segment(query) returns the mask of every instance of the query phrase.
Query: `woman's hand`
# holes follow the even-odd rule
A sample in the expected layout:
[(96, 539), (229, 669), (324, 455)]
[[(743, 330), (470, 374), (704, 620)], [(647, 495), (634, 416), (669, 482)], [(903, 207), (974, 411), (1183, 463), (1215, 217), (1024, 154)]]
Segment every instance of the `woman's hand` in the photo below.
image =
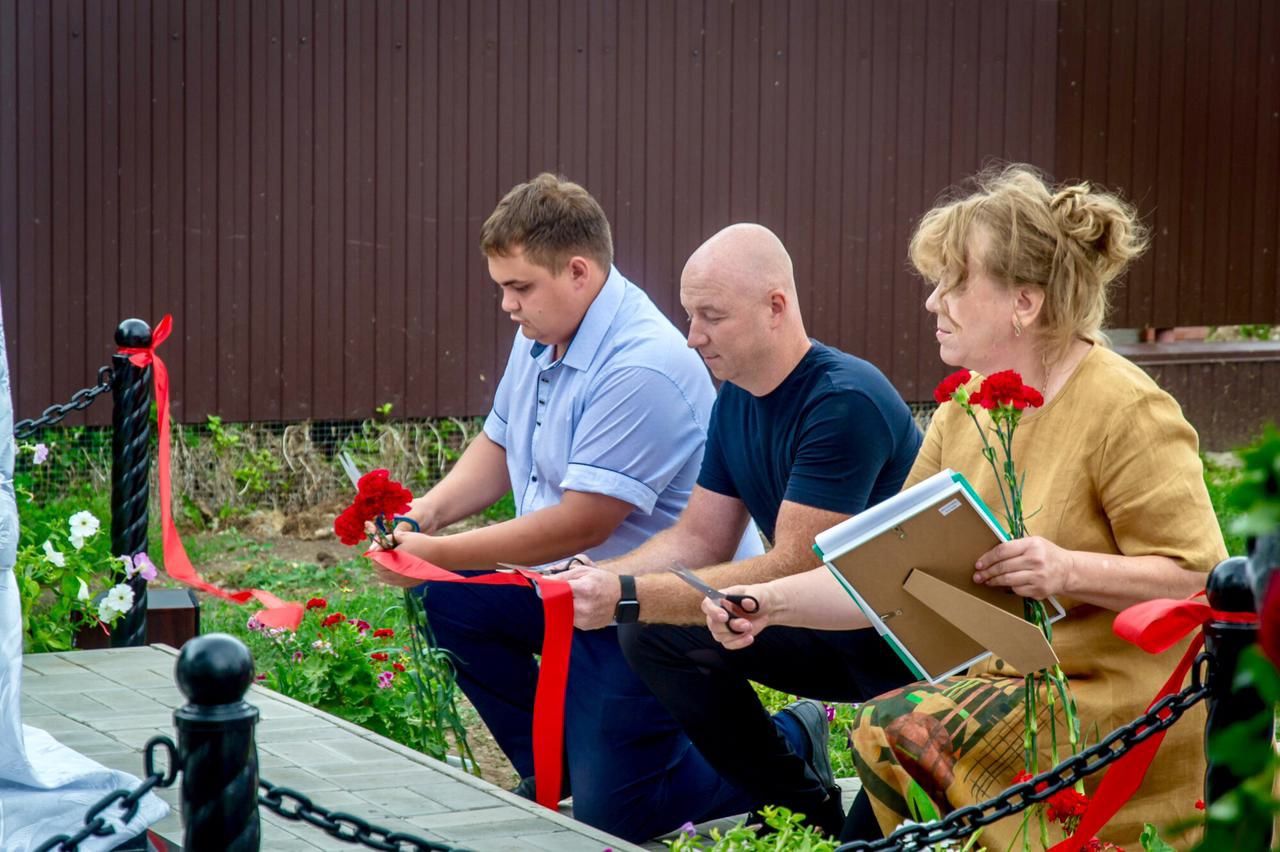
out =
[(731, 651), (747, 647), (754, 642), (754, 637), (769, 626), (771, 614), (779, 607), (769, 583), (749, 586), (734, 586), (721, 590), (726, 594), (741, 594), (754, 596), (760, 605), (756, 611), (748, 613), (732, 603), (726, 601), (725, 605), (734, 611), (732, 615), (724, 607), (706, 598), (702, 599), (701, 606), (706, 618), (708, 628), (717, 642)]
[[(435, 537), (420, 533), (408, 532), (398, 526), (387, 538), (392, 548), (404, 551), (434, 564), (434, 547)], [(375, 578), (384, 584), (405, 588), (411, 588), (420, 585), (423, 581), (388, 570), (377, 563), (373, 562)], [(383, 550), (376, 540), (370, 545), (370, 550)]]
[(975, 565), (974, 581), (985, 585), (1007, 587), (1020, 596), (1041, 600), (1053, 595), (1068, 593), (1074, 567), (1074, 554), (1039, 536), (1032, 536), (1008, 541), (996, 546), (981, 557)]

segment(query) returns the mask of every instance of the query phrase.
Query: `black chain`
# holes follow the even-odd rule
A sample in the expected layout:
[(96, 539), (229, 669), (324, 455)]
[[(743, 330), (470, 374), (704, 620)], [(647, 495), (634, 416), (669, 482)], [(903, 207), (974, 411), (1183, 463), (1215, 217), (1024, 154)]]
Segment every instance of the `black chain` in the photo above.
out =
[(1169, 728), (1188, 710), (1210, 694), (1213, 675), (1213, 656), (1203, 651), (1197, 658), (1191, 672), (1191, 683), (1180, 692), (1163, 698), (1144, 714), (1125, 726), (1118, 728), (1098, 743), (1024, 782), (1014, 785), (988, 801), (959, 808), (938, 821), (904, 826), (896, 830), (888, 837), (873, 841), (855, 841), (838, 846), (836, 852), (926, 849), (944, 841), (966, 837), (983, 827), (1017, 813), (1049, 798), (1112, 763), (1140, 743)]
[[(89, 808), (84, 817), (85, 826), (73, 835), (59, 835), (49, 839), (37, 848), (34, 852), (71, 852), (78, 849), (78, 844), (91, 836), (108, 836), (115, 833), (116, 828), (108, 824), (101, 814), (109, 807), (116, 803), (124, 812), (120, 816), (121, 821), (126, 824), (137, 814), (140, 800), (155, 787), (170, 787), (176, 779), (179, 767), (176, 745), (166, 736), (155, 736), (146, 743), (144, 755), (145, 779), (132, 791), (116, 790), (104, 797)], [(155, 770), (154, 751), (161, 746), (168, 750), (167, 770), (163, 772)]]
[(94, 387), (82, 389), (74, 393), (68, 403), (51, 405), (37, 418), (18, 421), (14, 426), (14, 436), (17, 441), (33, 434), (40, 429), (56, 424), (72, 412), (88, 408), (97, 397), (111, 389), (112, 373), (110, 366), (102, 366), (98, 372), (98, 384)]
[(259, 784), (260, 791), (259, 804), (287, 819), (303, 821), (322, 829), (330, 835), (345, 842), (362, 844), (368, 847), (389, 852), (417, 852), (422, 849), (442, 852), (466, 852), (460, 847), (453, 847), (403, 832), (386, 830), (350, 813), (328, 810), (314, 803), (308, 796), (286, 787), (274, 785), (260, 777)]

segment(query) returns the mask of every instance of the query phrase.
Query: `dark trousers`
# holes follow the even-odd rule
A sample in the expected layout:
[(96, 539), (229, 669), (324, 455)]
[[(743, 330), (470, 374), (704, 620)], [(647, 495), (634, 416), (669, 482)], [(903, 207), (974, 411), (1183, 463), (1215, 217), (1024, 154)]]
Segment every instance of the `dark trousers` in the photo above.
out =
[[(627, 664), (619, 647), (616, 627), (593, 631), (574, 630), (565, 708), (565, 757), (576, 819), (636, 843), (675, 829), (686, 821), (698, 822), (747, 811), (749, 803), (746, 794), (720, 778)], [(532, 776), (532, 712), (538, 672), (533, 654), (540, 653), (544, 626), (541, 603), (532, 589), (429, 582), (423, 600), (438, 645), (455, 655), (460, 685), (520, 775)]]
[(718, 644), (705, 627), (631, 625), (620, 628), (619, 637), (627, 660), (720, 775), (747, 792), (754, 807), (777, 804), (804, 813), (834, 836), (841, 832), (844, 812), (832, 813), (826, 790), (762, 706), (749, 682), (755, 681), (778, 690), (830, 702), (861, 702), (915, 679), (874, 630), (824, 631), (783, 627), (768, 628), (747, 648), (730, 652)]

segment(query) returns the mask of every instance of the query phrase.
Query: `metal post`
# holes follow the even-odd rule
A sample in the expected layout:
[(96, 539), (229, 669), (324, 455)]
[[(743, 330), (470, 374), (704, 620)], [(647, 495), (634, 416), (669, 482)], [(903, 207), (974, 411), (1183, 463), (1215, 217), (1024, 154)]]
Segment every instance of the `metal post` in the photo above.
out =
[[(117, 354), (112, 357), (113, 393), (112, 533), (112, 553), (117, 556), (132, 556), (147, 549), (150, 446), (150, 415), (152, 379), (151, 367), (139, 368), (133, 365), (126, 356)], [(127, 582), (135, 594), (132, 608), (112, 627), (111, 644), (113, 648), (146, 645), (147, 582), (137, 574)], [(151, 328), (141, 319), (125, 319), (117, 328), (115, 338), (117, 345), (123, 347), (145, 347), (151, 344)]]
[[(1206, 745), (1211, 737), (1237, 723), (1254, 719), (1264, 711), (1264, 703), (1254, 688), (1233, 689), (1240, 653), (1256, 641), (1257, 629), (1251, 625), (1212, 621), (1205, 626), (1205, 648), (1214, 658), (1205, 734)], [(1210, 574), (1207, 587), (1208, 602), (1216, 611), (1250, 613), (1256, 610), (1247, 557), (1232, 557), (1220, 563)], [(1209, 762), (1206, 772), (1204, 801), (1212, 803), (1236, 788), (1245, 780), (1228, 765), (1220, 765)], [(1259, 747), (1271, 747), (1268, 742)]]
[(242, 699), (253, 679), (253, 658), (244, 644), (230, 635), (214, 633), (192, 639), (183, 647), (177, 665), (177, 685), (190, 702), (174, 713), (182, 771), (181, 808), (185, 828), (184, 849), (193, 852), (257, 852), (260, 841), (260, 820), (258, 808), (258, 760), (254, 731), (260, 712)]

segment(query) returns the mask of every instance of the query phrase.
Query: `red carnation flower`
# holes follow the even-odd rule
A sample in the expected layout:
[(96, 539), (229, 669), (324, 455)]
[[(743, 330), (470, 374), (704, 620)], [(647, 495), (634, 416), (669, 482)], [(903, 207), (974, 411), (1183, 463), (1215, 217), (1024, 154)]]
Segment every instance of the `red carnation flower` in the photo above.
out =
[(406, 671), (406, 667), (402, 664), (398, 662), (392, 664), (394, 669), (398, 672), (402, 673)]
[[(1030, 781), (1034, 776), (1024, 769), (1019, 771), (1013, 778), (1012, 783), (1017, 784)], [(1037, 792), (1047, 789), (1047, 782), (1041, 782), (1034, 787)]]
[(353, 625), (358, 632), (363, 633), (369, 630), (371, 626), (368, 622), (362, 619), (356, 619), (353, 623)]
[(971, 372), (966, 369), (961, 369), (949, 375), (938, 384), (934, 391), (934, 398), (940, 404), (951, 401), (956, 390), (971, 380)]
[(384, 652), (376, 652), (370, 654), (370, 659), (376, 661), (381, 662), (385, 662), (389, 660), (389, 655)]
[(1070, 828), (1069, 823), (1082, 817), (1086, 810), (1089, 802), (1088, 797), (1073, 789), (1068, 788), (1055, 794), (1048, 799), (1047, 806), (1047, 815), (1050, 821), (1063, 823), (1066, 827)]
[(1028, 407), (1038, 407), (1044, 404), (1041, 393), (1024, 384), (1021, 375), (1015, 371), (1007, 370), (993, 374), (984, 380), (974, 400), (983, 407), (991, 411), (1000, 406), (1008, 406), (1020, 411)]
[(1197, 810), (1203, 811), (1206, 809), (1206, 805), (1203, 799), (1197, 799), (1194, 805)]
[(360, 543), (364, 538), (364, 519), (360, 517), (357, 511), (357, 505), (353, 504), (342, 512), (334, 521), (334, 532), (343, 544), (350, 546)]
[(346, 616), (339, 612), (328, 615), (322, 622), (322, 627), (329, 627), (343, 622), (346, 620)]
[(378, 628), (373, 633), (374, 638), (379, 638), (388, 637), (386, 638), (394, 637), (394, 630), (389, 628)]
[(327, 599), (319, 597), (315, 597), (308, 600), (306, 604), (306, 610), (317, 609), (327, 609)]

